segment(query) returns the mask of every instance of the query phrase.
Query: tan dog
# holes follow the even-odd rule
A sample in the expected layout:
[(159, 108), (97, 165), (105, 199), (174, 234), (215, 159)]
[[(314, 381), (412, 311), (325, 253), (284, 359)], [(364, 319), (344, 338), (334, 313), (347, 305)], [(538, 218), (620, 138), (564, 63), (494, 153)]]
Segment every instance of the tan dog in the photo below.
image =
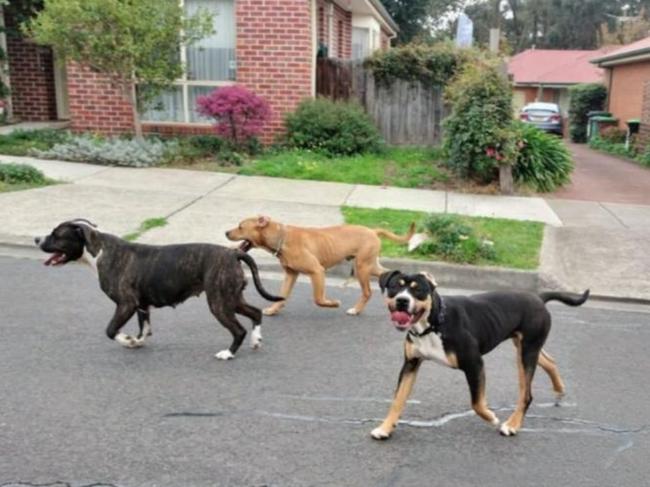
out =
[[(328, 299), (325, 294), (325, 271), (344, 260), (354, 258), (354, 269), (362, 290), (362, 294), (355, 306), (347, 310), (347, 314), (354, 315), (360, 314), (371, 297), (370, 276), (379, 276), (386, 271), (378, 262), (381, 245), (380, 235), (399, 243), (407, 243), (415, 231), (415, 223), (411, 224), (408, 235), (400, 236), (383, 229), (373, 229), (358, 225), (344, 225), (321, 228), (311, 228), (292, 226), (273, 221), (269, 217), (261, 216), (242, 220), (238, 227), (226, 232), (226, 237), (233, 241), (244, 240), (240, 248), (245, 251), (253, 247), (263, 248), (278, 257), (285, 272), (285, 277), (280, 293), (283, 298), (288, 298), (299, 274), (306, 274), (311, 278), (315, 304), (324, 307), (338, 307), (341, 302)], [(284, 305), (284, 301), (276, 303), (263, 311), (265, 315), (276, 315)]]

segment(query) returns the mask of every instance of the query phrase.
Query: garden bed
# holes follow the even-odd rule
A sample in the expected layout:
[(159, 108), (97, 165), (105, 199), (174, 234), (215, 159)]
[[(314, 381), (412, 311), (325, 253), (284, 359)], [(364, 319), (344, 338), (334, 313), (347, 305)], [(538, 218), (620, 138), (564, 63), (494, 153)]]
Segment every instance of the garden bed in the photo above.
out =
[[(381, 256), (432, 261), (430, 260), (493, 266), (529, 270), (538, 268), (544, 227), (542, 223), (493, 218), (473, 217), (446, 214), (435, 215), (434, 219), (444, 219), (447, 226), (441, 229), (438, 240), (445, 240), (435, 248), (423, 246), (410, 253), (407, 246), (383, 239)], [(342, 210), (346, 223), (363, 225), (373, 228), (381, 227), (399, 234), (406, 234), (411, 221), (415, 221), (419, 232), (423, 231), (429, 214), (422, 212), (385, 209), (366, 209), (343, 206)], [(477, 252), (477, 247), (482, 241), (491, 249), (485, 253)]]
[(35, 168), (29, 165), (4, 163), (0, 161), (0, 193), (14, 191), (26, 190), (56, 184), (56, 181), (46, 178), (42, 172)]

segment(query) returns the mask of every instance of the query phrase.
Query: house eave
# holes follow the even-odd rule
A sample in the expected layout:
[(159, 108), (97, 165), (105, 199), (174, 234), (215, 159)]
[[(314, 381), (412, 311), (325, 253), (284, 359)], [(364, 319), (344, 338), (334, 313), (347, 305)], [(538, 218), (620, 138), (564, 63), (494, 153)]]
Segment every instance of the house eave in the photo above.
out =
[(368, 12), (363, 11), (362, 13), (368, 15), (369, 12), (381, 25), (386, 30), (387, 30), (391, 39), (395, 38), (400, 29), (385, 8), (379, 0), (332, 0), (345, 10), (356, 14), (356, 11), (353, 4), (356, 3), (364, 5), (368, 11)]
[(645, 48), (636, 51), (615, 55), (605, 56), (591, 60), (590, 62), (599, 66), (600, 67), (611, 67), (623, 64), (633, 63), (643, 61), (650, 60), (650, 48)]
[(516, 87), (523, 87), (521, 88), (530, 87), (536, 87), (543, 86), (546, 88), (564, 88), (572, 86), (581, 83), (576, 81), (566, 82), (543, 82), (536, 81), (532, 82), (515, 82), (514, 85)]

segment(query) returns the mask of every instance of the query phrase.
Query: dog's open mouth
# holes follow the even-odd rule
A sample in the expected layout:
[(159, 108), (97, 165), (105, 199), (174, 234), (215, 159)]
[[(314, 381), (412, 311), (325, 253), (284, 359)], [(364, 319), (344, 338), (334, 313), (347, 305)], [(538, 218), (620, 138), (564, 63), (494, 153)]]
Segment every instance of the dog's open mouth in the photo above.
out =
[(248, 252), (253, 246), (253, 245), (249, 240), (245, 240), (240, 244), (239, 249), (244, 252)]
[(391, 311), (391, 319), (398, 330), (403, 331), (407, 329), (412, 325), (416, 323), (421, 319), (423, 315), (425, 310), (421, 309), (414, 314), (412, 314), (406, 311), (399, 311), (397, 310)]
[(49, 266), (55, 266), (65, 264), (68, 260), (67, 256), (64, 253), (60, 252), (54, 252), (44, 263), (44, 265)]

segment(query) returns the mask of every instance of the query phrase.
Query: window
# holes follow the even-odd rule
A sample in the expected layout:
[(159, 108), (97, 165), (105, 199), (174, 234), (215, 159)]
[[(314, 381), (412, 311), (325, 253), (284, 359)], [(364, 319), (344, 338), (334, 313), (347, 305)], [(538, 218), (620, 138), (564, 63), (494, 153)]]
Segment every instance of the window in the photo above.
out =
[(214, 26), (215, 34), (181, 50), (181, 60), (186, 68), (184, 77), (176, 81), (174, 88), (160, 95), (143, 115), (142, 121), (193, 123), (204, 123), (208, 121), (195, 111), (197, 97), (209, 93), (217, 87), (231, 84), (236, 78), (236, 25), (234, 0), (181, 0), (187, 14), (192, 15), (202, 9), (214, 14)]
[(352, 60), (360, 60), (365, 58), (369, 55), (370, 51), (369, 47), (370, 33), (369, 28), (352, 27)]

